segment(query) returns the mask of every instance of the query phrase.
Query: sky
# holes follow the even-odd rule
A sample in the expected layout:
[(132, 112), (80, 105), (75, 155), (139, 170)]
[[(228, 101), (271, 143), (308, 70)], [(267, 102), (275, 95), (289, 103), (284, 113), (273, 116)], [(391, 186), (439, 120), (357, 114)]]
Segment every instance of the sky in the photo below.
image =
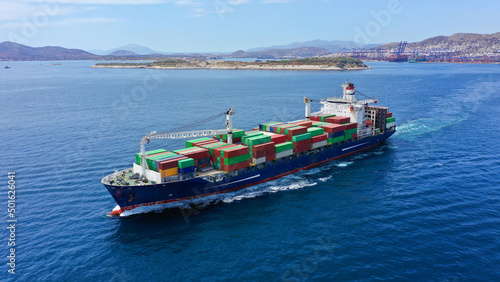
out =
[(355, 41), (363, 43), (381, 43), (405, 41), (414, 42), (438, 35), (449, 35), (460, 32), (483, 33), (500, 32), (500, 0), (477, 0), (473, 1), (457, 0), (317, 0), (128, 0), (0, 0), (0, 42), (11, 41), (34, 47), (49, 46), (58, 46), (88, 50), (100, 49), (107, 50), (128, 44), (138, 44), (161, 52), (228, 52), (316, 39)]

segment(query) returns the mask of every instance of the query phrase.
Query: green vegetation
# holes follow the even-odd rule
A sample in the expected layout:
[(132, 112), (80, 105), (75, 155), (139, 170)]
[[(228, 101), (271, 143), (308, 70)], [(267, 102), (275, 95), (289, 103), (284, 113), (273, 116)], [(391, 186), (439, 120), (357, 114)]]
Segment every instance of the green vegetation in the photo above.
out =
[(251, 62), (235, 61), (206, 60), (202, 59), (192, 59), (176, 58), (165, 60), (156, 61), (151, 63), (100, 63), (95, 65), (95, 67), (140, 68), (218, 68), (241, 69), (275, 69), (279, 68), (294, 69), (336, 69), (367, 68), (367, 67), (363, 62), (358, 59), (349, 57), (322, 57), (320, 58), (315, 58), (293, 59), (288, 60), (256, 61)]

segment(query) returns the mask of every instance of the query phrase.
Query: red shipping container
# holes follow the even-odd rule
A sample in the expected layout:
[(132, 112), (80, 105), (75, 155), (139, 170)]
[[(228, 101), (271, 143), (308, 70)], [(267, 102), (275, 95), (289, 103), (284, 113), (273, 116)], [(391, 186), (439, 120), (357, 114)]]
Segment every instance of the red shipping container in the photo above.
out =
[(321, 120), (321, 116), (312, 116), (311, 115), (310, 120), (315, 121), (316, 121), (320, 122)]
[(302, 141), (297, 142), (293, 142), (294, 148), (303, 146), (308, 145), (312, 144), (311, 143), (311, 139), (307, 139)]
[(240, 143), (241, 141), (241, 137), (236, 137), (238, 138), (233, 138), (233, 143)]
[(226, 149), (238, 146), (239, 145), (229, 144), (226, 146), (224, 146), (216, 148), (213, 149), (213, 155), (217, 157), (221, 157), (221, 151), (222, 149)]
[(266, 151), (269, 150), (273, 149), (273, 151), (275, 147), (275, 143), (273, 142), (267, 142), (269, 143), (259, 144), (261, 145), (256, 145), (252, 147), (252, 152)]
[(257, 127), (255, 128), (251, 129), (254, 131), (259, 131), (259, 128)]
[(210, 144), (218, 142), (217, 140), (204, 140), (206, 141), (201, 141), (192, 143), (193, 147), (194, 146), (200, 147), (201, 146)]
[(345, 130), (347, 130), (357, 128), (357, 123), (346, 123), (348, 124), (344, 124), (345, 128)]
[(228, 172), (234, 171), (240, 169), (248, 167), (250, 164), (250, 162), (244, 161), (246, 162), (242, 162), (231, 165), (226, 165), (222, 164), (221, 167), (223, 171)]
[(252, 157), (255, 158), (259, 158), (269, 156), (275, 154), (275, 150), (273, 147), (272, 149), (264, 151), (255, 152), (255, 150), (252, 154)]
[(266, 156), (266, 161), (271, 161), (276, 159), (276, 156), (274, 152), (273, 155)]
[(179, 156), (179, 158), (167, 160), (159, 163), (159, 165), (158, 169), (163, 170), (170, 169), (178, 166), (178, 161), (180, 160), (187, 159), (187, 157), (181, 156)]
[(356, 138), (357, 137), (357, 133), (355, 133), (351, 135), (353, 137), (351, 138)]
[(387, 112), (386, 117), (387, 118), (392, 117), (393, 113), (391, 112)]
[(307, 128), (305, 127), (296, 127), (298, 128), (294, 128), (288, 129), (287, 139), (290, 140), (291, 137), (297, 135), (308, 133)]
[(227, 158), (231, 158), (247, 154), (249, 154), (249, 147), (245, 146), (243, 147), (231, 149), (224, 151), (224, 157)]
[(323, 128), (325, 132), (330, 133), (335, 133), (340, 131), (344, 131), (346, 128), (346, 126), (345, 125), (333, 124), (326, 124), (321, 126), (321, 128)]
[(315, 143), (327, 140), (328, 135), (326, 134), (320, 134), (322, 135), (313, 136), (311, 139), (311, 143)]
[(278, 134), (274, 134), (276, 135), (271, 136), (271, 139), (273, 143), (278, 144), (282, 143), (286, 141), (286, 135)]
[(338, 116), (334, 116), (336, 117), (330, 117), (325, 119), (325, 122), (337, 124), (349, 123), (350, 122), (350, 118), (348, 117)]
[(281, 132), (277, 132), (275, 133), (285, 134), (285, 129), (293, 127), (294, 127), (298, 126), (294, 124), (287, 124), (289, 125), (284, 125), (279, 128), (281, 128)]
[(304, 152), (310, 150), (311, 146), (311, 144), (307, 144), (309, 145), (302, 146), (295, 148), (294, 149), (294, 153), (299, 153)]
[(296, 122), (295, 124), (299, 126), (303, 126), (307, 128), (311, 127), (312, 126), (312, 122), (310, 121), (304, 121), (300, 122)]

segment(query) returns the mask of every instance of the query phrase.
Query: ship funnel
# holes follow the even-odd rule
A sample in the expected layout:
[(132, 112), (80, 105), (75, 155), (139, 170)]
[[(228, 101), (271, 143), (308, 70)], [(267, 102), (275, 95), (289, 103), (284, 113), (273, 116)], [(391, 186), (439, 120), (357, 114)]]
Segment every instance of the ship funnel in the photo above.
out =
[(355, 101), (357, 100), (356, 95), (356, 91), (353, 83), (346, 81), (343, 85), (342, 83), (343, 93), (343, 99), (348, 100)]

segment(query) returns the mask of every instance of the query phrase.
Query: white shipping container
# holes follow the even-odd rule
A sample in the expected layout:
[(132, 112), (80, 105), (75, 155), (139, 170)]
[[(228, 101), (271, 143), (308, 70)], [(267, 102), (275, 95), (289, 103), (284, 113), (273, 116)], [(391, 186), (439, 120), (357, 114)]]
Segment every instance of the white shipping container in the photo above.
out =
[(311, 148), (314, 149), (328, 145), (327, 144), (327, 140), (323, 140), (325, 141), (315, 142), (317, 143), (312, 143)]
[(278, 153), (276, 153), (276, 158), (278, 158), (276, 159), (281, 158), (293, 155), (293, 149), (292, 149)]
[(390, 122), (392, 123), (387, 123), (386, 126), (386, 128), (390, 128), (396, 126), (396, 123), (394, 122)]
[(252, 162), (253, 164), (257, 164), (264, 163), (266, 161), (266, 157), (263, 157), (259, 158), (252, 158)]

